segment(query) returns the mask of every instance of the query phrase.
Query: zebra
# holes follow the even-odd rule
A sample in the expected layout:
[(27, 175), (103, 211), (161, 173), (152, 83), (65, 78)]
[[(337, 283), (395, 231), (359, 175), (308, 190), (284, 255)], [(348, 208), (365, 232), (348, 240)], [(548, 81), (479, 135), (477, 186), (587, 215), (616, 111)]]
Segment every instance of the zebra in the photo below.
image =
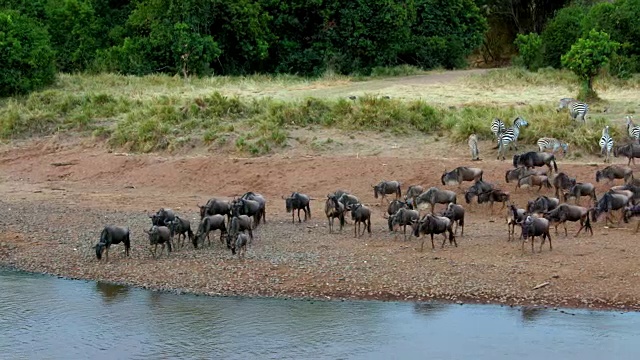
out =
[(511, 146), (512, 143), (517, 151), (517, 141), (520, 131), (520, 127), (528, 126), (528, 122), (521, 117), (517, 117), (514, 121), (513, 126), (507, 129), (500, 134), (498, 141), (498, 155), (497, 159), (499, 159), (502, 152), (502, 160), (506, 160), (504, 154), (507, 149), (507, 145)]
[(566, 108), (569, 110), (569, 114), (573, 120), (577, 120), (579, 118), (584, 124), (586, 121), (586, 116), (589, 108), (587, 103), (580, 102), (575, 99), (571, 98), (563, 98), (559, 100), (559, 105), (556, 112), (558, 112), (564, 108)]
[(499, 139), (500, 134), (506, 130), (506, 128), (505, 124), (502, 120), (498, 118), (494, 118), (491, 123), (491, 132), (495, 135), (496, 139)]
[(557, 139), (548, 137), (545, 137), (538, 139), (537, 144), (541, 153), (546, 149), (552, 149), (552, 153), (555, 154), (559, 149), (563, 149), (563, 156), (568, 152), (568, 144)]
[(628, 134), (631, 138), (636, 140), (639, 144), (640, 142), (640, 125), (634, 125), (633, 121), (631, 116), (626, 116), (627, 130)]
[(609, 134), (609, 127), (608, 125), (602, 130), (602, 135), (599, 141), (599, 144), (601, 148), (601, 154), (605, 153), (605, 159), (604, 161), (605, 163), (610, 161), (610, 155), (611, 151), (613, 148), (613, 143), (614, 143), (613, 139)]
[(478, 140), (477, 135), (474, 133), (469, 136), (468, 141), (468, 145), (470, 149), (471, 155), (471, 160), (473, 161), (477, 161), (481, 160), (479, 157)]

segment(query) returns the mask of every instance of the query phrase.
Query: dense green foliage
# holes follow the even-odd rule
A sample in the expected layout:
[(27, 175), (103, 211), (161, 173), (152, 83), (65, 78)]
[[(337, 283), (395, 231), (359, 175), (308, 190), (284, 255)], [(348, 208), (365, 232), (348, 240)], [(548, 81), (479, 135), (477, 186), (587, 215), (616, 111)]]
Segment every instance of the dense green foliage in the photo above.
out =
[(516, 63), (532, 71), (537, 71), (542, 65), (542, 39), (537, 33), (530, 33), (526, 35), (519, 34), (515, 42), (519, 52), (519, 56), (514, 59)]
[(584, 8), (571, 6), (558, 11), (555, 17), (551, 19), (541, 34), (543, 47), (542, 53), (544, 65), (559, 68), (561, 67), (561, 56), (565, 54), (581, 35), (582, 31), (581, 24), (586, 12)]
[(5, 96), (27, 92), (52, 83), (55, 78), (54, 53), (51, 48), (49, 35), (46, 30), (39, 27), (37, 23), (26, 16), (22, 15), (16, 11), (0, 11), (0, 64), (2, 64), (2, 71), (0, 71), (0, 96)]

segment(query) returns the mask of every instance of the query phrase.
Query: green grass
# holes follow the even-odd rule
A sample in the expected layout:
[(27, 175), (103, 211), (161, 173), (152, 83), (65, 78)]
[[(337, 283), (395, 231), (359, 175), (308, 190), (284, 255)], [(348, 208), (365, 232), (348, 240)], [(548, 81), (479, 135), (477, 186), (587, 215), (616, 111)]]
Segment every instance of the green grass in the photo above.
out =
[[(463, 144), (471, 133), (477, 133), (481, 139), (493, 139), (488, 126), (492, 118), (497, 117), (510, 124), (516, 116), (523, 116), (531, 125), (522, 130), (520, 144), (534, 144), (539, 137), (548, 136), (560, 138), (568, 142), (572, 149), (580, 149), (584, 153), (598, 153), (597, 143), (604, 125), (610, 124), (615, 138), (624, 140), (624, 128), (622, 122), (611, 122), (613, 115), (601, 116), (599, 104), (595, 106), (586, 126), (570, 121), (566, 112), (556, 113), (556, 98), (542, 104), (504, 106), (487, 101), (482, 91), (463, 106), (435, 105), (420, 99), (402, 100), (393, 95), (391, 100), (372, 95), (359, 96), (354, 102), (346, 97), (291, 97), (287, 99), (249, 95), (254, 91), (312, 86), (335, 86), (351, 80), (345, 77), (309, 79), (293, 76), (274, 76), (220, 77), (184, 80), (178, 77), (159, 75), (136, 77), (107, 74), (92, 76), (62, 74), (54, 87), (25, 96), (0, 100), (0, 139), (12, 139), (52, 134), (61, 131), (77, 131), (107, 141), (111, 147), (135, 152), (172, 151), (196, 143), (216, 148), (230, 145), (240, 152), (252, 155), (266, 154), (288, 145), (289, 130), (301, 128), (332, 128), (347, 132), (354, 131), (384, 132), (398, 136), (417, 134), (437, 134)], [(516, 68), (491, 72), (466, 79), (466, 83), (482, 82), (486, 86), (507, 86), (524, 83), (531, 88), (556, 84), (565, 86), (574, 79), (568, 72), (544, 70), (537, 73), (528, 73)], [(634, 94), (627, 101), (619, 104), (620, 111), (633, 112), (638, 100)], [(416, 69), (379, 70), (376, 74), (408, 74)], [(637, 77), (618, 85), (625, 88), (636, 88)], [(320, 148), (327, 145), (315, 142), (313, 146)], [(238, 94), (237, 88), (248, 90)], [(605, 86), (615, 86), (605, 81)]]

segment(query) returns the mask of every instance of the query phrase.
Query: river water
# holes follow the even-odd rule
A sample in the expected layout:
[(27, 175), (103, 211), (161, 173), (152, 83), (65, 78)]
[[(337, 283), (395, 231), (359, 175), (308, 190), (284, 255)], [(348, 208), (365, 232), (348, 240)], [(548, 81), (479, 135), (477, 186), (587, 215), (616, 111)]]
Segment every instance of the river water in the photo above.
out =
[(640, 359), (640, 314), (608, 311), (560, 310), (504, 307), (489, 305), (469, 305), (364, 301), (328, 302), (255, 298), (221, 298), (163, 293), (96, 282), (68, 280), (0, 269), (0, 359), (345, 359), (617, 359)]

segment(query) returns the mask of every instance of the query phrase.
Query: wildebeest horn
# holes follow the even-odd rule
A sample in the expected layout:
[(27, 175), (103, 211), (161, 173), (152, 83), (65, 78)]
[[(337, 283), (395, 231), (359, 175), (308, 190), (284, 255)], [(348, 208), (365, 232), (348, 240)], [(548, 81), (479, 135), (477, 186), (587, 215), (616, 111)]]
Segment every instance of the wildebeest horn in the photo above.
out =
[(281, 198), (283, 199), (287, 199), (282, 195)]
[(389, 218), (388, 214), (384, 213), (383, 212), (382, 216), (384, 219), (388, 219)]

